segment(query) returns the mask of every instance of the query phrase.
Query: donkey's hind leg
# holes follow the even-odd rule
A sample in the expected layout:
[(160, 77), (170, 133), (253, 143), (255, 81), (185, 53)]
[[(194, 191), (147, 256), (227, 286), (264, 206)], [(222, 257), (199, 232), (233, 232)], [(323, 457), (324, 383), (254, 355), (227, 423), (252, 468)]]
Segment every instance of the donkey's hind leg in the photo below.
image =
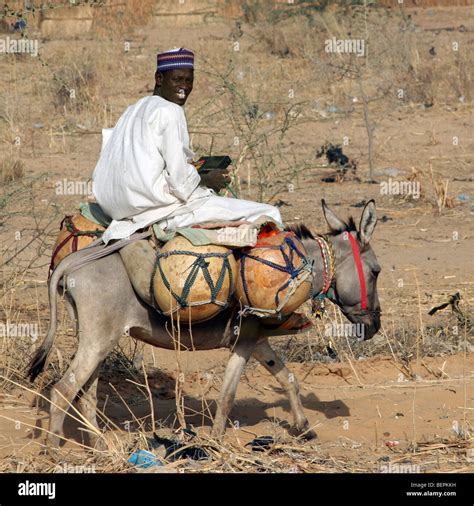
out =
[[(86, 384), (95, 372), (101, 363), (110, 352), (118, 341), (120, 337), (106, 339), (102, 338), (93, 339), (93, 333), (90, 339), (85, 339), (86, 333), (80, 332), (79, 334), (80, 338), (77, 352), (64, 376), (53, 388), (51, 394), (51, 398), (50, 421), (48, 439), (49, 446), (57, 447), (63, 434), (63, 424), (68, 409), (79, 392)], [(76, 412), (73, 416), (79, 418)]]
[(306, 439), (313, 439), (317, 437), (316, 433), (309, 428), (309, 423), (304, 413), (299, 392), (299, 386), (296, 378), (287, 368), (271, 347), (267, 339), (263, 339), (257, 343), (253, 351), (253, 355), (259, 362), (268, 371), (274, 376), (285, 391), (289, 399), (294, 420), (294, 431)]
[[(78, 409), (90, 425), (98, 431), (100, 430), (97, 419), (97, 390), (100, 370), (102, 363), (102, 361), (96, 368), (92, 375), (83, 387), (81, 396), (78, 402)], [(101, 440), (99, 435), (93, 431), (89, 431), (89, 442), (91, 446), (97, 448)]]

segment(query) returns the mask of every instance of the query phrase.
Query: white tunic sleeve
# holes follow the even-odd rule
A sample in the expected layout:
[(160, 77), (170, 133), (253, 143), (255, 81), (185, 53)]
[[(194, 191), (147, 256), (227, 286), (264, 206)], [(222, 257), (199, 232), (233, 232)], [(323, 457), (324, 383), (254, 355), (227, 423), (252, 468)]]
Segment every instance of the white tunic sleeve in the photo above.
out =
[(166, 113), (161, 115), (160, 120), (160, 127), (162, 140), (161, 153), (165, 163), (165, 179), (169, 187), (169, 191), (182, 201), (186, 202), (191, 195), (200, 183), (200, 177), (194, 166), (188, 163), (188, 157), (190, 153), (187, 138), (187, 129), (186, 120), (183, 112), (179, 106), (166, 108)]

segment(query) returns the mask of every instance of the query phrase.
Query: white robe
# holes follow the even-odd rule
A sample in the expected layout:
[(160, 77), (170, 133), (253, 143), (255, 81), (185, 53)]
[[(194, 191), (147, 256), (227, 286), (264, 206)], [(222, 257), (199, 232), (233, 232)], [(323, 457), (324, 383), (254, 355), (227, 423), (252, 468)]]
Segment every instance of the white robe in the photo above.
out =
[(93, 193), (99, 205), (113, 220), (102, 236), (104, 242), (130, 236), (133, 232), (150, 224), (163, 221), (165, 228), (175, 228), (215, 220), (242, 220), (254, 221), (264, 214), (281, 223), (280, 211), (273, 206), (237, 199), (220, 197), (211, 189), (199, 186), (200, 177), (196, 169), (189, 162), (195, 155), (189, 148), (189, 139), (185, 115), (181, 107), (158, 96), (150, 96), (141, 99), (126, 110), (113, 129), (104, 129), (101, 153), (93, 174)]

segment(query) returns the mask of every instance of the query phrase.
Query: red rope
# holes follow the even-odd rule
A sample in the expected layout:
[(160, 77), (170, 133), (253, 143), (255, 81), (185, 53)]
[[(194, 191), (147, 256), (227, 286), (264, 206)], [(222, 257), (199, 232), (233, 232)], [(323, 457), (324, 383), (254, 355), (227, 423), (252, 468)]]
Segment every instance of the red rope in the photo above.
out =
[(353, 253), (358, 273), (360, 287), (361, 293), (361, 309), (364, 310), (367, 308), (367, 301), (365, 280), (363, 268), (361, 260), (359, 248), (356, 240), (351, 233), (347, 232), (346, 233), (351, 243)]
[[(70, 239), (73, 235), (73, 233), (70, 233), (54, 250), (52, 255), (51, 260), (49, 271), (49, 277), (51, 276), (52, 272), (54, 269), (54, 262), (57, 255), (62, 248)], [(63, 219), (60, 224), (60, 229), (61, 231), (63, 227), (65, 223), (66, 222), (71, 223), (71, 220), (72, 216), (68, 215), (63, 218)]]

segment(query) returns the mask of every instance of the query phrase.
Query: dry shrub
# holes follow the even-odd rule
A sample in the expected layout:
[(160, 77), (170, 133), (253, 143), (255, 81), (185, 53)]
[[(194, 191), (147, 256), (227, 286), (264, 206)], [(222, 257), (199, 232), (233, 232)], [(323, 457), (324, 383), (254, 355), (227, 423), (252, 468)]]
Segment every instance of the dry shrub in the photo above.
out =
[[(382, 327), (377, 335), (366, 341), (360, 341), (356, 336), (357, 331), (342, 314), (339, 308), (331, 304), (327, 306), (327, 311), (322, 320), (316, 319), (314, 328), (307, 332), (296, 335), (272, 338), (271, 342), (278, 355), (286, 362), (309, 363), (344, 363), (348, 361), (362, 360), (381, 355), (390, 355), (395, 359), (402, 362), (408, 362), (419, 353), (420, 357), (449, 355), (472, 350), (474, 331), (472, 309), (466, 295), (455, 308), (441, 311), (430, 318), (420, 330), (415, 319), (409, 313), (397, 321), (397, 325), (391, 326), (386, 317), (382, 317)], [(395, 308), (389, 305), (382, 309), (388, 314), (393, 313)], [(304, 313), (310, 316), (309, 304), (305, 304), (302, 308)]]
[(119, 37), (133, 29), (143, 27), (148, 23), (153, 14), (153, 10), (156, 2), (153, 0), (128, 0), (124, 2), (121, 0), (109, 0), (106, 5), (96, 7), (94, 10), (93, 31), (96, 33), (109, 36), (115, 36)]
[[(358, 4), (360, 0), (351, 0), (341, 7), (337, 0), (319, 0), (316, 2), (308, 2), (304, 0), (294, 0), (292, 3), (287, 0), (244, 0), (240, 2), (241, 16), (246, 23), (257, 24), (262, 22), (277, 23), (288, 18), (304, 16), (310, 18), (316, 13), (325, 11), (331, 9), (341, 8), (345, 9), (352, 4)], [(230, 4), (233, 0), (227, 0)], [(235, 9), (231, 12), (235, 13)]]
[[(25, 382), (25, 372), (29, 361), (31, 346), (31, 339), (28, 337), (16, 337), (2, 336), (0, 339), (0, 392), (6, 392), (11, 390), (14, 386), (9, 380), (17, 382)], [(2, 324), (8, 323), (2, 320)]]
[(446, 81), (446, 88), (448, 92), (453, 95), (454, 100), (458, 99), (463, 102), (470, 102), (472, 98), (473, 83), (472, 82), (472, 73), (468, 69), (473, 67), (472, 56), (472, 51), (460, 52), (456, 52), (452, 51), (453, 56), (447, 60), (446, 67), (446, 72), (439, 75), (440, 79), (444, 78)]
[(53, 98), (55, 107), (76, 113), (90, 108), (91, 104), (97, 101), (97, 78), (94, 66), (89, 60), (85, 62), (72, 62), (54, 72), (53, 75)]
[(273, 55), (283, 58), (292, 56), (292, 52), (289, 48), (284, 32), (278, 29), (268, 30), (261, 29), (257, 31), (257, 36), (265, 45), (267, 50)]
[(403, 90), (406, 97), (409, 102), (432, 105), (434, 101), (436, 81), (433, 74), (433, 67), (429, 65), (420, 67), (416, 70), (411, 66), (406, 74), (402, 76), (398, 89)]
[(7, 158), (2, 161), (0, 165), (0, 181), (4, 184), (6, 184), (17, 181), (22, 179), (24, 175), (24, 165), (22, 161), (17, 159)]
[(268, 0), (259, 1), (253, 0), (245, 0), (241, 3), (240, 8), (242, 13), (243, 19), (246, 23), (255, 24), (263, 20), (268, 19), (269, 14), (271, 10), (270, 4), (273, 3)]
[[(451, 209), (459, 205), (453, 196), (449, 196), (449, 179), (440, 176), (434, 173), (431, 165), (429, 171), (423, 169), (412, 167), (411, 172), (403, 181), (393, 180), (401, 185), (412, 184), (417, 184), (419, 189), (419, 197), (414, 200), (418, 203), (422, 201), (427, 202), (434, 206), (438, 215), (442, 214), (443, 210), (447, 209)], [(402, 192), (391, 197), (400, 202), (406, 202), (411, 201), (414, 197), (412, 193)]]

